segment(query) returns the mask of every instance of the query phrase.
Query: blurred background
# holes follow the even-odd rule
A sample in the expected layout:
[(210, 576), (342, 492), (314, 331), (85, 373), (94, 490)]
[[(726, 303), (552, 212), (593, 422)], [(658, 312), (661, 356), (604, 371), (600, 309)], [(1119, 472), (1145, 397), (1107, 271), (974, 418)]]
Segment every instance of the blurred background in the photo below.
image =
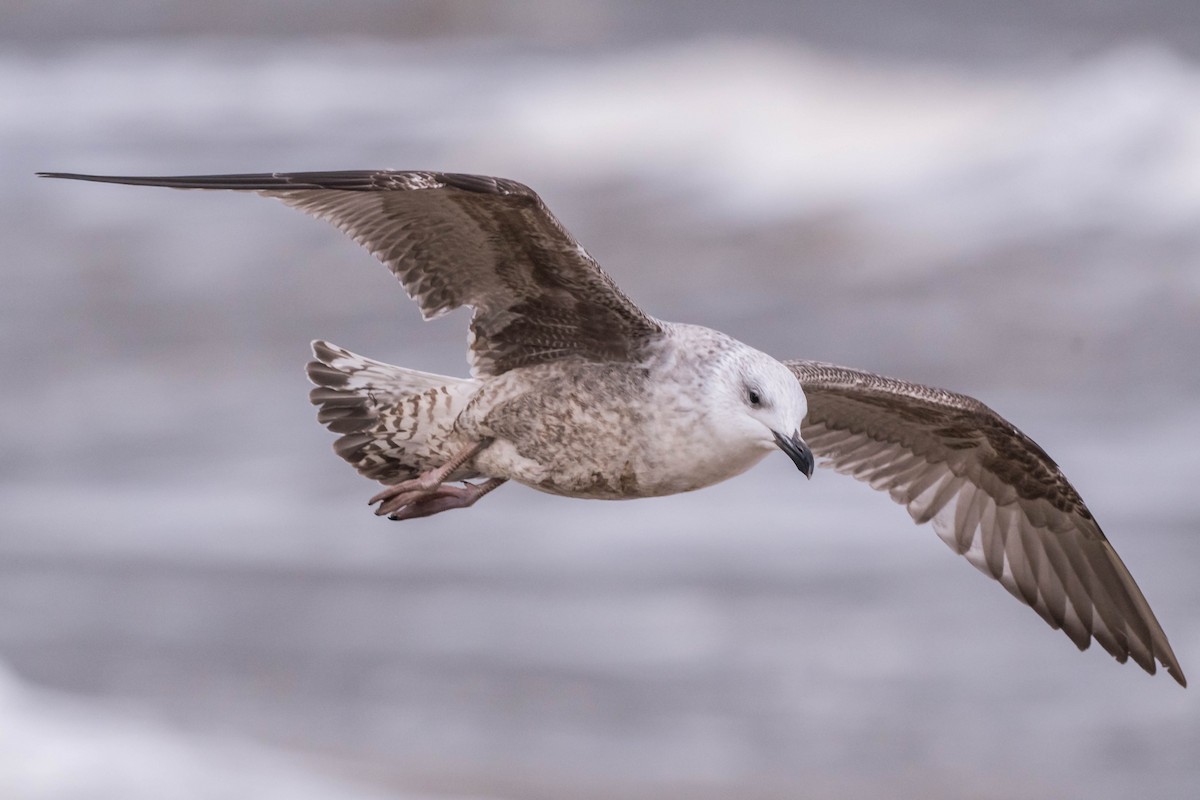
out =
[(27, 799), (408, 798), (1193, 797), (1200, 783), (1200, 695), (1093, 650), (1082, 654), (881, 495), (827, 470), (804, 482), (781, 455), (736, 480), (692, 495), (631, 503), (573, 502), (509, 485), (472, 510), (399, 525), (372, 517), (365, 501), (375, 490), (336, 457), (306, 398), (308, 341), (320, 336), (376, 358), (430, 371), (464, 375), (465, 311), (426, 325), (384, 268), (331, 228), (259, 197), (35, 180), (35, 170), (144, 174), (424, 167), (507, 176), (530, 184), (633, 298), (655, 316), (711, 325), (781, 357), (824, 359), (975, 394), (1017, 423), (1064, 466), (1144, 590), (1194, 681), (1199, 675), (1200, 451), (1200, 5), (1186, 0), (1099, 3), (1088, 0), (896, 0), (589, 2), (89, 2), (0, 0), (0, 372), (0, 797)]

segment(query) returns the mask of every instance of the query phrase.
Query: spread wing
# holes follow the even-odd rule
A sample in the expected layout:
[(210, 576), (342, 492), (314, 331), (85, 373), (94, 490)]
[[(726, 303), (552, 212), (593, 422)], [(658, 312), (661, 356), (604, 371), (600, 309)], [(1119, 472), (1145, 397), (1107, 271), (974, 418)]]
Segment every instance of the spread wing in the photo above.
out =
[(471, 361), (475, 375), (494, 375), (518, 367), (575, 356), (602, 361), (634, 360), (642, 345), (662, 332), (659, 324), (630, 301), (527, 186), (506, 179), (436, 172), (352, 171), (168, 177), (129, 177), (47, 173), (43, 176), (138, 185), (254, 191), (331, 222), (387, 265), (428, 319), (463, 305), (476, 309), (471, 324)]
[(819, 362), (787, 362), (804, 388), (810, 406), (803, 433), (812, 450), (828, 465), (884, 491), (907, 508), (916, 523), (929, 522), (948, 545), (1038, 613), (1051, 627), (1063, 630), (1080, 649), (1086, 649), (1093, 638), (1120, 662), (1131, 659), (1153, 675), (1158, 660), (1182, 686), (1187, 683), (1164, 633), (1139, 588), (1080, 497), (1058, 467), (1036, 443), (981, 402), (970, 397)]

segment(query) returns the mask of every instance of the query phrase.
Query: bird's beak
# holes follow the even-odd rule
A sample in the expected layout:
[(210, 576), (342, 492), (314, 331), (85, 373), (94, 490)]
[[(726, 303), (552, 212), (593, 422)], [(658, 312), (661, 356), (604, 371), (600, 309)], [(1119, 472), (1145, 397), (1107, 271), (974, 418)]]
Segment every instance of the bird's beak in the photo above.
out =
[(776, 431), (772, 431), (776, 444), (790, 457), (797, 467), (806, 477), (811, 479), (815, 465), (813, 453), (801, 438), (798, 429), (789, 437), (783, 436)]

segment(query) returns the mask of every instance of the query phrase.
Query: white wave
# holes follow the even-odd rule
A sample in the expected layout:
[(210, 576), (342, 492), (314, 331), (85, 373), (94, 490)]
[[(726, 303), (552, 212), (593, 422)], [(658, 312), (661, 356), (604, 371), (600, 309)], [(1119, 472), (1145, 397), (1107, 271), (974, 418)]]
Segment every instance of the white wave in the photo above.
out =
[(399, 796), (353, 785), (313, 771), (293, 757), (247, 741), (186, 734), (156, 720), (113, 708), (111, 704), (91, 703), (25, 686), (0, 663), (0, 782), (0, 797), (24, 800), (216, 800), (246, 798), (261, 800), (365, 800)]
[(1024, 75), (966, 74), (924, 65), (850, 62), (785, 45), (730, 40), (618, 55), (573, 64), (507, 92), (507, 135), (496, 135), (494, 150), (521, 141), (528, 171), (561, 177), (564, 172), (595, 181), (620, 175), (685, 186), (700, 205), (750, 221), (833, 211), (858, 213), (892, 236), (936, 238), (970, 248), (1057, 231), (1106, 226), (1155, 234), (1192, 231), (1200, 206), (1200, 70), (1156, 46), (1130, 46), (1076, 66), (1035, 69)]
[(1063, 227), (1116, 226), (1158, 231), (1187, 229), (1200, 211), (1200, 70), (1157, 46), (1129, 46), (1077, 65), (1031, 67), (1024, 75), (966, 72), (932, 64), (851, 61), (777, 41), (726, 39), (586, 55), (532, 55), (460, 42), (389, 47), (361, 44), (230, 42), (94, 47), (56, 60), (11, 53), (0, 59), (0, 137), (40, 137), (79, 147), (129, 135), (224, 144), (248, 136), (318, 145), (335, 161), (391, 141), (396, 162), (418, 142), (432, 149), (441, 164), (375, 163), (357, 166), (433, 166), (515, 173), (532, 182), (632, 180), (662, 186), (705, 207), (751, 220), (846, 209), (871, 216), (885, 228), (972, 242)]

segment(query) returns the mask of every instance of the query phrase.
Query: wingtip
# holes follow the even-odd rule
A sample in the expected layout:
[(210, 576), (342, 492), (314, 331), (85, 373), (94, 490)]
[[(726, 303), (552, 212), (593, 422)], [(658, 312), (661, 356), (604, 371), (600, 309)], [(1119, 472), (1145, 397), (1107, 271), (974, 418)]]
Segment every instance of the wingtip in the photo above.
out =
[(1186, 689), (1188, 684), (1186, 678), (1182, 672), (1181, 668), (1176, 664), (1164, 664), (1169, 675), (1182, 687)]
[(113, 182), (120, 179), (113, 176), (106, 176), (90, 174), (49, 171), (40, 171), (35, 173), (36, 177), (101, 182)]
[(105, 176), (89, 174), (62, 172), (44, 171), (40, 171), (34, 174), (40, 178), (48, 178), (72, 180), (96, 182), (116, 183), (128, 180), (114, 176)]

